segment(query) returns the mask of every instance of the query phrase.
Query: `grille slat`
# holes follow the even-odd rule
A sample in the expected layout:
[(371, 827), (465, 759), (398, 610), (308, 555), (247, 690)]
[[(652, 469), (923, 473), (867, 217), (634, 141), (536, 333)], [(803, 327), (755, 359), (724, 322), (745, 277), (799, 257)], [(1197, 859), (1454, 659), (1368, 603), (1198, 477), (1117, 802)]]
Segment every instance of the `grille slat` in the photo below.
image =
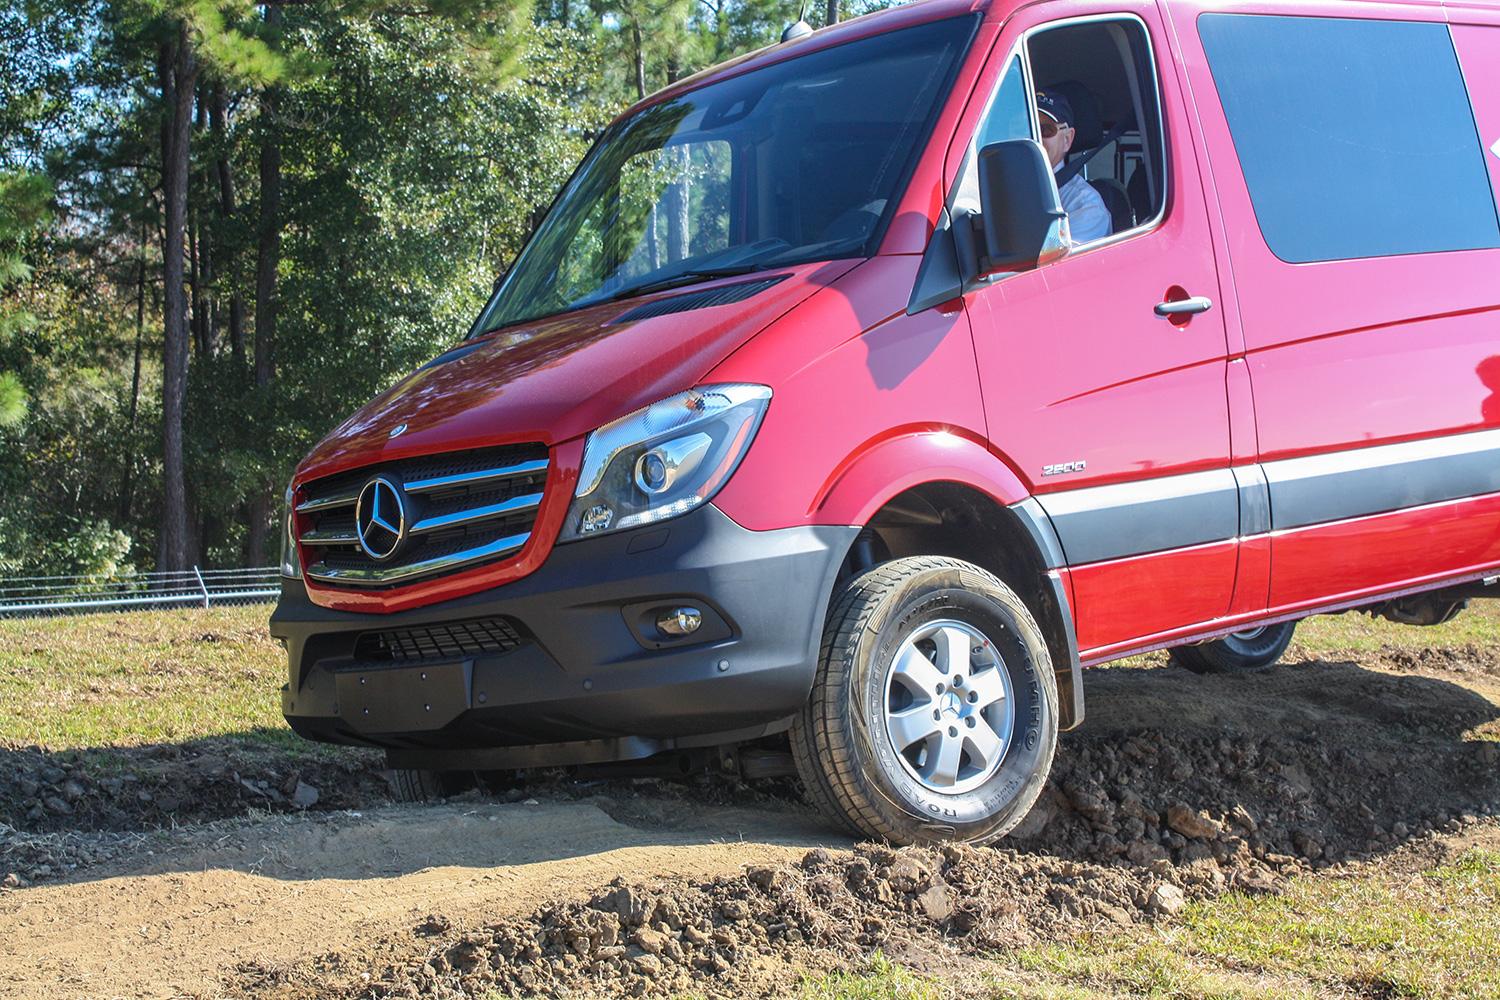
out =
[[(309, 577), (330, 584), (366, 589), (395, 586), (509, 558), (527, 544), (542, 498), (549, 466), (545, 445), (527, 444), (416, 458), (374, 465), (304, 484), (297, 507), (299, 536)], [(395, 551), (378, 560), (361, 544), (356, 516), (361, 491), (378, 476), (397, 486), (402, 512), (400, 531), (386, 532), (372, 548), (380, 555), (393, 543)]]

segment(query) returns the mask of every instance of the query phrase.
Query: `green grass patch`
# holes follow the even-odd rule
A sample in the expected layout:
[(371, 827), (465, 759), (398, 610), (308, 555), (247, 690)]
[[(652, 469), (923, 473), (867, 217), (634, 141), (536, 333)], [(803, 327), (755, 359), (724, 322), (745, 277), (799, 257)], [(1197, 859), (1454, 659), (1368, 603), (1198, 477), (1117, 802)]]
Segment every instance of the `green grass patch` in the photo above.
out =
[(39, 745), (49, 750), (136, 746), (239, 734), (249, 741), (302, 752), (314, 746), (292, 735), (281, 716), (279, 690), (285, 679), (286, 655), (266, 630), (270, 604), (242, 607), (0, 620), (0, 705), (0, 746)]
[(804, 977), (800, 987), (800, 997), (804, 1000), (936, 1000), (944, 994), (936, 984), (891, 961), (877, 951), (864, 969), (856, 972), (829, 973)]
[(1429, 627), (1407, 626), (1358, 613), (1312, 617), (1299, 624), (1289, 655), (1326, 656), (1330, 654), (1372, 652), (1387, 648), (1409, 649), (1458, 647), (1500, 644), (1500, 600), (1476, 600), (1453, 620), (1442, 625)]
[(1179, 922), (1135, 935), (1096, 937), (1017, 952), (1003, 959), (995, 975), (995, 996), (1213, 998), (1359, 996), (1429, 998), (1488, 998), (1500, 996), (1500, 854), (1473, 850), (1452, 863), (1415, 876), (1306, 877), (1294, 881), (1286, 895), (1271, 897), (1228, 896), (1190, 906)]

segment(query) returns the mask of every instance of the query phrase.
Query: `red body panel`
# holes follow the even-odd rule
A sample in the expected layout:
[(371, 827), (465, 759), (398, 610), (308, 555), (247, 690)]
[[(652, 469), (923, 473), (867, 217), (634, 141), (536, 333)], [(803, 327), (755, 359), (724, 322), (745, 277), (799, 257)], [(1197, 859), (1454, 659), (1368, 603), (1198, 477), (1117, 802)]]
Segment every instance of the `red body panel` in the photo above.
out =
[(1480, 571), (1500, 562), (1500, 495), (1489, 495), (1279, 533), (1275, 538), (1276, 561), (1270, 600), (1273, 610), (1336, 602), (1435, 579)]
[[(1221, 583), (1227, 574), (1232, 580), (1238, 545), (1234, 540), (1186, 549), (1076, 567), (1071, 572), (1075, 605), (1082, 613), (1077, 615), (1077, 632), (1081, 656), (1088, 657), (1093, 651), (1224, 614), (1227, 599)], [(1183, 613), (1183, 609), (1218, 608), (1216, 612), (1207, 616)]]
[[(1254, 402), (1259, 459), (1267, 461), (1500, 426), (1500, 250), (1424, 254), (1292, 265), (1275, 257), (1262, 237), (1196, 25), (1202, 10), (1285, 15), (1286, 5), (1266, 2), (1168, 4), (1178, 36), (1181, 71), (1189, 78), (1223, 229)], [(1433, 514), (1385, 515), (1275, 534), (1270, 541), (1270, 605), (1283, 608), (1359, 591), (1373, 593), (1468, 569), (1476, 559), (1441, 544), (1393, 541), (1410, 519), (1421, 525)], [(1453, 32), (1486, 148), (1500, 133), (1500, 29), (1459, 26)], [(1298, 3), (1297, 15), (1443, 21), (1443, 5), (1340, 2)], [(1480, 533), (1500, 530), (1490, 507), (1467, 507)], [(1491, 178), (1500, 177), (1499, 161), (1490, 158)], [(1241, 572), (1256, 564), (1242, 558)]]
[[(1227, 350), (1222, 310), (1209, 311), (1179, 328), (1152, 312), (1174, 286), (1219, 301), (1219, 285), (1202, 185), (1192, 145), (1179, 141), (1168, 158), (1168, 204), (1162, 223), (1148, 231), (1074, 254), (1035, 271), (1012, 276), (968, 297), (991, 439), (1011, 458), (1031, 491), (1045, 493), (1229, 466), (1231, 439), (1225, 378)], [(1175, 624), (1210, 620), (1226, 613), (1236, 579), (1234, 544), (1104, 562), (1081, 570), (1075, 578), (1077, 626), (1082, 646), (1101, 645)], [(992, 55), (991, 77), (997, 76), (1023, 32), (1066, 16), (1129, 13), (1145, 23), (1161, 68), (1166, 134), (1190, 135), (1185, 102), (1170, 71), (1168, 39), (1154, 2), (1079, 2), (1033, 6), (1010, 18)], [(1085, 471), (1042, 478), (1045, 466), (1086, 461)], [(956, 167), (968, 139), (961, 135), (949, 149), (948, 162)], [(975, 113), (985, 102), (986, 92), (974, 95)]]
[[(902, 487), (938, 477), (992, 482), (1021, 499), (1025, 496), (998, 458), (980, 459), (985, 425), (968, 321), (961, 309), (931, 310), (910, 317), (904, 311), (920, 260), (914, 255), (872, 258), (805, 303), (787, 322), (775, 324), (712, 372), (710, 381), (755, 381), (774, 386), (774, 396), (756, 438), (739, 469), (715, 502), (744, 527), (761, 530), (807, 523), (851, 524)], [(920, 433), (953, 435), (920, 443), (903, 440)]]
[[(771, 322), (854, 266), (854, 260), (787, 267), (788, 278), (744, 303), (700, 309), (616, 325), (617, 318), (645, 302), (668, 298), (679, 291), (603, 304), (506, 329), (480, 339), (480, 348), (454, 361), (414, 372), (358, 411), (319, 443), (297, 469), (297, 483), (379, 461), (512, 442), (539, 441), (550, 445), (573, 439), (651, 402), (699, 383), (712, 367)], [(748, 279), (730, 278), (692, 287), (693, 292)], [(392, 439), (391, 429), (404, 422), (409, 429)]]

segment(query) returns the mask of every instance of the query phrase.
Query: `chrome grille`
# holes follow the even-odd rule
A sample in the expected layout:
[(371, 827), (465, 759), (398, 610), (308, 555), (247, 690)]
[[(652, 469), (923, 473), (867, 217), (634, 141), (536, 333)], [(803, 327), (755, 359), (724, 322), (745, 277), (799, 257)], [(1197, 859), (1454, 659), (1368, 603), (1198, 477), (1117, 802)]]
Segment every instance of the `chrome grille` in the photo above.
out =
[[(369, 589), (402, 585), (514, 556), (529, 540), (549, 470), (546, 447), (537, 443), (422, 457), (381, 464), (312, 481), (302, 487), (296, 508), (298, 529), (308, 577), (329, 584)], [(401, 515), (400, 538), (390, 556), (378, 559), (361, 542), (358, 516), (361, 493), (379, 477), (396, 487)]]

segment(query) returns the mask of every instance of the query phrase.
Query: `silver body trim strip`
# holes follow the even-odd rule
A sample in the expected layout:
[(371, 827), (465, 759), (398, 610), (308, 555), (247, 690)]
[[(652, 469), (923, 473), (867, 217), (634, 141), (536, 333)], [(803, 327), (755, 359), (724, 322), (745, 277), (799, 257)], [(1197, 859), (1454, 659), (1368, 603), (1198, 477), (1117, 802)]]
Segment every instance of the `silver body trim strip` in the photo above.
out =
[(404, 484), (403, 489), (408, 493), (424, 493), (450, 487), (472, 485), (522, 476), (545, 471), (549, 463), (548, 459), (538, 459), (497, 468), (410, 481)]
[(1263, 465), (1270, 488), (1273, 530), (1282, 530), (1496, 492), (1500, 492), (1500, 430), (1488, 430), (1269, 462)]
[(1500, 492), (1500, 428), (1219, 469), (1038, 495), (1011, 506), (1027, 525), (1049, 567), (1076, 566), (1286, 530)]
[(414, 579), (418, 577), (449, 571), (468, 564), (502, 556), (521, 549), (530, 538), (530, 531), (507, 536), (481, 546), (405, 565), (385, 567), (375, 566), (342, 569), (329, 567), (321, 562), (308, 566), (305, 572), (307, 576), (324, 581), (360, 585), (383, 585)]
[(540, 505), (542, 494), (538, 492), (514, 497), (497, 504), (463, 510), (427, 518), (415, 523), (409, 530), (414, 535), (496, 518), (535, 509)]
[(1054, 526), (1069, 565), (1085, 564), (1235, 538), (1239, 532), (1239, 484), (1233, 472), (1227, 468), (1040, 495), (1036, 497)]

